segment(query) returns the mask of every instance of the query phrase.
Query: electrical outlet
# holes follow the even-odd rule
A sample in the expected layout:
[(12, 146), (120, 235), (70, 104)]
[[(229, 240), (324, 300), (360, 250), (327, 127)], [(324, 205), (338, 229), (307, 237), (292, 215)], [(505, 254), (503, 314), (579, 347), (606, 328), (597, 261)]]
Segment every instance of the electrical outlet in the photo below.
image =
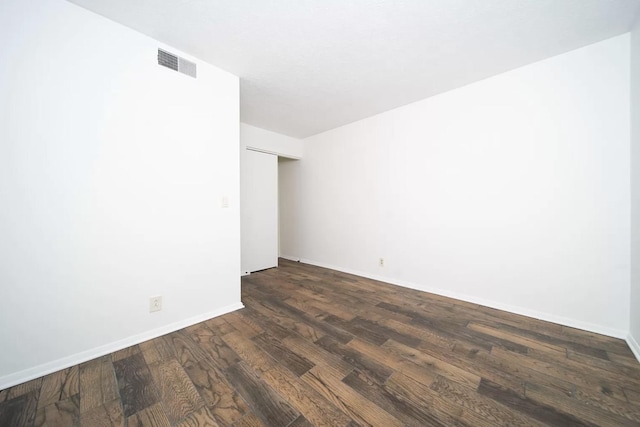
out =
[(149, 311), (152, 312), (156, 312), (161, 310), (162, 308), (162, 296), (156, 296), (150, 298), (150, 304)]
[(379, 258), (379, 265), (380, 267), (384, 267), (384, 258)]

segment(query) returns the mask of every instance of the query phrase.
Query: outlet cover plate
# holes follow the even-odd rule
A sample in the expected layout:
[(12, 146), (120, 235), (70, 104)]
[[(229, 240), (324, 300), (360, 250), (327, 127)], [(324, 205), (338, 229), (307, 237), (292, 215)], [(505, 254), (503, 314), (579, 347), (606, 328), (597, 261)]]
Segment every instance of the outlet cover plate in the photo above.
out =
[(162, 296), (154, 296), (156, 297), (151, 297), (149, 302), (150, 304), (149, 308), (149, 312), (156, 312), (162, 310)]

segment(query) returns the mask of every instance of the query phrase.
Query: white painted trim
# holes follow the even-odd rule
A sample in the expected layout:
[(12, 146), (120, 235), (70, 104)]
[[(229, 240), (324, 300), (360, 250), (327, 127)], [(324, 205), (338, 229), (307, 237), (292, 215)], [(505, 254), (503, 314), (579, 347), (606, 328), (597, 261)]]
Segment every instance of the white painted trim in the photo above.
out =
[(40, 377), (114, 352), (143, 342), (213, 318), (230, 312), (244, 308), (243, 303), (239, 302), (216, 310), (173, 323), (148, 331), (123, 339), (59, 359), (31, 368), (0, 377), (0, 390), (2, 390)]
[[(280, 254), (279, 257), (290, 261), (297, 262), (301, 262), (301, 258), (292, 256)], [(310, 262), (306, 262), (310, 264), (312, 263)], [(318, 264), (313, 264), (316, 265)]]
[(300, 160), (302, 157), (275, 151), (254, 147), (247, 145), (246, 148), (247, 150), (268, 154), (275, 155), (279, 157), (282, 157), (295, 160)]
[(347, 273), (408, 288), (439, 295), (500, 310), (562, 325), (621, 339), (628, 339), (628, 331), (610, 328), (595, 324), (552, 314), (484, 299), (459, 293), (395, 279), (390, 277), (375, 275), (331, 265), (321, 263), (306, 259), (300, 259), (300, 262)]
[(631, 333), (629, 333), (626, 338), (626, 341), (628, 345), (638, 361), (640, 362), (640, 346)]

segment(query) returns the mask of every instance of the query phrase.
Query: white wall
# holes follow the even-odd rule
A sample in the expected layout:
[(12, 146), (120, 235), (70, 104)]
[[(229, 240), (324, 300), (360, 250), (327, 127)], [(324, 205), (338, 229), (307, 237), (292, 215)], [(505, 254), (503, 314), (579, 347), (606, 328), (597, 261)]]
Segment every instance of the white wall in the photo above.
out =
[[(281, 253), (289, 257), (400, 284), (616, 336), (625, 336), (629, 323), (629, 234), (630, 230), (629, 103), (629, 34), (524, 67), (306, 139), (304, 159), (298, 163), (281, 163), (281, 188), (290, 193), (281, 202), (281, 216), (296, 220), (281, 223)], [(386, 266), (377, 265), (382, 256)]]
[(300, 139), (295, 138), (263, 129), (243, 123), (240, 124), (240, 133), (241, 143), (243, 147), (252, 150), (276, 155), (282, 157), (293, 159), (299, 159), (303, 157), (303, 144)]
[[(157, 47), (178, 51), (62, 0), (6, 0), (0, 3), (0, 150), (0, 343), (0, 389), (8, 386), (221, 313), (240, 307), (239, 162), (239, 105), (238, 78), (197, 60), (197, 80), (156, 65)], [(162, 294), (164, 307), (160, 313), (149, 314), (149, 297)], [(221, 197), (228, 196), (230, 208), (221, 210)]]
[(630, 305), (631, 315), (629, 344), (640, 361), (640, 229), (640, 17), (631, 33), (631, 290)]
[(300, 177), (302, 172), (301, 168), (304, 167), (304, 160), (293, 160), (280, 158), (278, 164), (279, 219), (279, 256), (293, 260), (300, 260), (299, 256), (300, 252), (298, 248), (301, 242), (303, 235), (299, 232), (303, 222), (301, 217), (303, 207), (301, 201), (298, 197), (300, 191), (298, 177)]

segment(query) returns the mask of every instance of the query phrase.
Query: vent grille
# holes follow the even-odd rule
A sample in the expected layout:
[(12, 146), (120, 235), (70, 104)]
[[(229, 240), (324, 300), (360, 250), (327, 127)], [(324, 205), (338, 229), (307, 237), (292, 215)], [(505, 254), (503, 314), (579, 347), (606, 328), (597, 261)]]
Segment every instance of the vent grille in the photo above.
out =
[(190, 76), (196, 78), (196, 64), (182, 58), (178, 58), (178, 71), (182, 73)]
[(194, 78), (197, 76), (196, 71), (197, 69), (196, 64), (183, 58), (177, 56), (161, 49), (158, 49), (158, 64), (171, 69), (177, 71)]
[(178, 57), (163, 50), (158, 49), (158, 64), (174, 70), (178, 72)]

